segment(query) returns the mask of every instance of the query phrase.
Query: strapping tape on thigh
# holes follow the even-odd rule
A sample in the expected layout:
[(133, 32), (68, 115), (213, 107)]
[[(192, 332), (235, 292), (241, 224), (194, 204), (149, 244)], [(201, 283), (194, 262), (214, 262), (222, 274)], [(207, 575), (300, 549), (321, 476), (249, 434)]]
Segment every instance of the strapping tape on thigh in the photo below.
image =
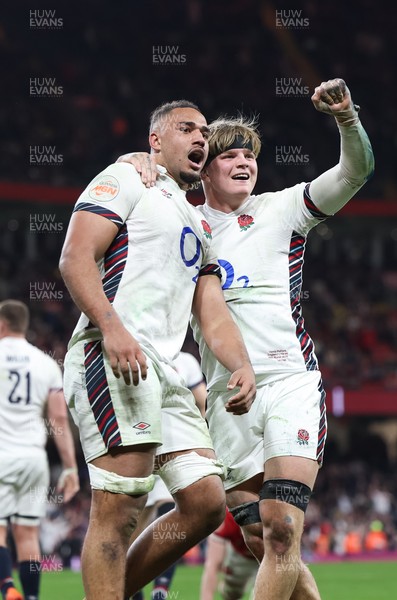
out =
[(194, 483), (207, 476), (213, 475), (217, 475), (224, 479), (224, 468), (222, 463), (217, 460), (204, 457), (193, 451), (194, 452), (185, 453), (178, 456), (164, 464), (156, 471), (162, 478), (171, 494), (174, 494), (180, 490), (185, 488)]
[(140, 478), (136, 477), (125, 477), (117, 474), (97, 467), (88, 462), (88, 468), (91, 486), (94, 489), (115, 493), (129, 495), (140, 495), (148, 493), (154, 488), (155, 478), (152, 474), (147, 477)]

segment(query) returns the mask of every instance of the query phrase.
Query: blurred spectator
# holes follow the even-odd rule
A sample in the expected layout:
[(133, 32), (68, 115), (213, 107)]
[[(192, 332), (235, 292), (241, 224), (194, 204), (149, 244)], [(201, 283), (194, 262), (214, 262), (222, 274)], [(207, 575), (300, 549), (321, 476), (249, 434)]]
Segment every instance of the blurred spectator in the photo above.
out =
[[(84, 183), (120, 154), (130, 150), (147, 148), (146, 124), (150, 110), (163, 101), (185, 96), (198, 104), (210, 119), (242, 109), (248, 113), (259, 113), (264, 142), (263, 159), (265, 167), (258, 180), (258, 189), (276, 190), (294, 184), (298, 167), (304, 181), (332, 166), (328, 160), (333, 150), (324, 151), (324, 142), (309, 98), (316, 84), (338, 74), (349, 82), (355, 101), (364, 105), (362, 119), (374, 147), (377, 164), (377, 175), (362, 192), (369, 197), (396, 197), (397, 185), (393, 159), (396, 143), (397, 110), (392, 91), (396, 50), (393, 22), (384, 0), (378, 0), (376, 12), (371, 3), (354, 0), (345, 7), (343, 20), (334, 6), (304, 1), (299, 12), (306, 26), (281, 26), (276, 23), (289, 12), (288, 2), (263, 3), (256, 0), (221, 0), (215, 3), (193, 0), (183, 4), (170, 0), (165, 11), (161, 0), (150, 0), (140, 4), (119, 0), (118, 9), (110, 14), (106, 5), (89, 0), (85, 4), (68, 3), (56, 8), (56, 17), (62, 19), (62, 25), (54, 29), (38, 29), (31, 4), (24, 2), (11, 6), (0, 22), (1, 65), (7, 70), (7, 93), (14, 100), (0, 109), (0, 122), (2, 129), (1, 178), (76, 186)], [(276, 162), (277, 146), (301, 146), (301, 155), (309, 158), (300, 166)], [(47, 157), (62, 157), (48, 165), (34, 158), (47, 146)], [(40, 80), (56, 90), (46, 95), (40, 87)], [(301, 138), (302, 127), (311, 130), (310, 140)], [(285, 94), (277, 93), (277, 81), (287, 90)], [(328, 144), (339, 145), (336, 133)], [(377, 94), (368, 93), (368, 80)], [(338, 47), (337, 54), (329, 50)]]

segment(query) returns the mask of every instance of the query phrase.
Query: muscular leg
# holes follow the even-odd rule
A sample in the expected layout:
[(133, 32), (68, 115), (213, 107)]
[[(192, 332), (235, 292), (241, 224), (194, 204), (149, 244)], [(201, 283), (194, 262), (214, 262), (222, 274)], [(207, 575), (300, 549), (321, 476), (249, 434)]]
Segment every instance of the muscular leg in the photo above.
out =
[(145, 506), (141, 512), (139, 518), (137, 525), (131, 535), (129, 542), (129, 547), (150, 524), (155, 518), (156, 508), (155, 504), (151, 506)]
[[(127, 562), (127, 577), (126, 590), (128, 595), (132, 595), (181, 557), (190, 548), (206, 537), (220, 525), (224, 518), (225, 512), (225, 495), (221, 479), (216, 475), (209, 475), (181, 490), (174, 494), (175, 508), (155, 521), (137, 538), (128, 551)], [(194, 450), (199, 454), (214, 459), (214, 453), (209, 450)], [(167, 455), (167, 459), (162, 458), (162, 462), (184, 452), (179, 452)]]
[[(130, 546), (136, 538), (158, 517), (168, 512), (174, 508), (174, 503), (172, 499), (169, 501), (165, 500), (161, 500), (155, 503), (154, 505), (144, 508), (140, 516), (138, 524), (129, 542)], [(155, 578), (153, 584), (152, 597), (155, 598), (159, 593), (162, 597), (166, 595), (168, 591), (175, 573), (177, 564), (175, 563)], [(142, 590), (133, 595), (133, 600), (143, 600)]]
[[(242, 504), (259, 501), (259, 493), (263, 480), (263, 472), (244, 482), (238, 486), (226, 492), (226, 500), (228, 508), (232, 509)], [(242, 533), (246, 544), (248, 548), (258, 561), (261, 562), (264, 554), (263, 537), (263, 525), (259, 522), (241, 528)]]
[(301, 569), (293, 592), (289, 600), (321, 600), (321, 596), (314, 578), (308, 566), (301, 561)]
[[(93, 490), (89, 525), (82, 552), (82, 564), (83, 582), (87, 600), (96, 600), (100, 598), (112, 598), (112, 600), (124, 600), (124, 588), (126, 557), (130, 536), (136, 525), (139, 515), (145, 504), (147, 498), (147, 494), (134, 496), (98, 490)], [(134, 446), (113, 450), (109, 453), (92, 461), (95, 466), (125, 477), (146, 477), (152, 473), (154, 462), (154, 446), (149, 444), (144, 446)]]
[[(291, 596), (291, 600), (320, 600), (320, 595), (316, 584), (312, 574), (306, 565), (299, 559), (298, 577)], [(263, 474), (260, 474), (259, 478), (257, 476), (230, 490), (226, 493), (227, 504), (230, 509), (245, 503), (257, 501), (259, 495), (252, 490), (259, 490), (262, 484)], [(264, 556), (263, 527), (261, 523), (254, 523), (241, 528), (246, 544), (252, 553), (261, 564)], [(290, 477), (279, 474), (278, 478), (287, 478), (296, 479), (298, 476)], [(315, 473), (317, 473), (317, 466), (315, 463)], [(282, 566), (278, 566), (280, 571)], [(283, 570), (286, 571), (286, 566)], [(300, 480), (304, 483), (306, 481)], [(298, 511), (303, 514), (302, 511)]]
[[(254, 596), (255, 600), (287, 600), (291, 598), (295, 600), (320, 599), (317, 587), (309, 570), (302, 563), (300, 553), (300, 545), (304, 519), (304, 514), (302, 510), (288, 503), (272, 499), (268, 499), (260, 501), (260, 510), (263, 526), (264, 558), (260, 566), (255, 586)], [(270, 459), (265, 465), (265, 479), (291, 479), (305, 484), (312, 489), (317, 475), (318, 467), (316, 462), (308, 459), (297, 457), (280, 457)]]

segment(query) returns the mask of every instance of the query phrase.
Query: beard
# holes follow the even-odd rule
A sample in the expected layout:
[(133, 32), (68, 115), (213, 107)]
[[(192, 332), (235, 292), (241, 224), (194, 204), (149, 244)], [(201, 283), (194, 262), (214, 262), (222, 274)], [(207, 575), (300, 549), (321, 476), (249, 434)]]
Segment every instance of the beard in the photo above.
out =
[(191, 184), (195, 183), (200, 182), (200, 173), (192, 172), (187, 172), (181, 171), (179, 174), (180, 178), (184, 183)]
[(180, 179), (183, 183), (187, 184), (187, 190), (199, 189), (201, 182), (201, 178), (199, 173), (191, 172), (185, 172), (181, 171), (179, 174)]

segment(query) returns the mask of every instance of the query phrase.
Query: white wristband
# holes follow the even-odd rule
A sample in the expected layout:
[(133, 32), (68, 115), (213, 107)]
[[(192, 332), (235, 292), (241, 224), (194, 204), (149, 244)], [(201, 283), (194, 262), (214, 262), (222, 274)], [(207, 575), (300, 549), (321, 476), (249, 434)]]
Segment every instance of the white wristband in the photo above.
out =
[(61, 488), (62, 487), (65, 480), (70, 474), (76, 474), (79, 472), (78, 471), (77, 467), (72, 467), (64, 469), (63, 470), (59, 477), (58, 484)]

